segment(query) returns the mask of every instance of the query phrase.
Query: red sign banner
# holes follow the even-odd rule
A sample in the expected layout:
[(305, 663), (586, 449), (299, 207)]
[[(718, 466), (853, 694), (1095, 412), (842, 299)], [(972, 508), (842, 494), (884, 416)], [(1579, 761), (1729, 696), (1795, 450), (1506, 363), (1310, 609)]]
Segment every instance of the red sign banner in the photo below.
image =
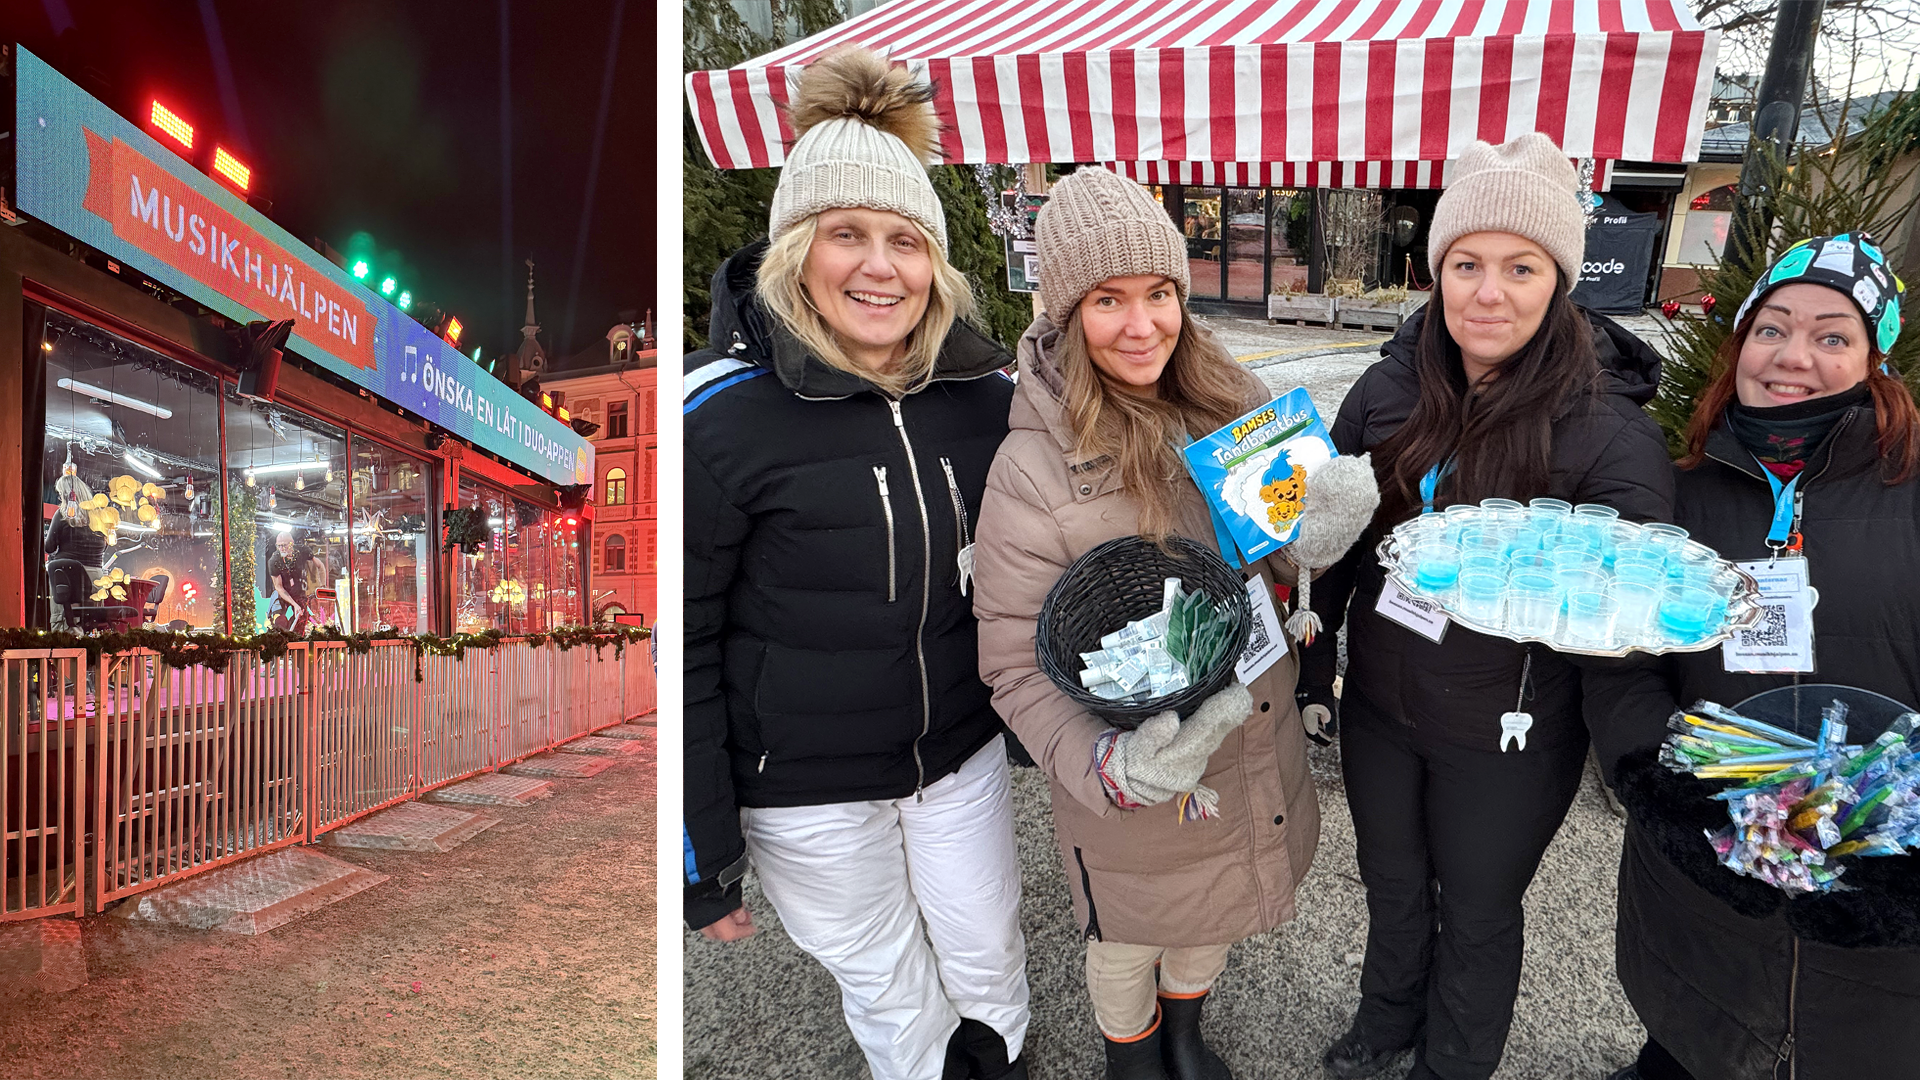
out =
[(89, 155), (89, 179), (82, 207), (111, 223), (116, 235), (268, 320), (295, 319), (295, 334), (360, 369), (377, 367), (374, 341), (377, 316), (348, 290), (328, 280), (128, 144), (83, 128)]

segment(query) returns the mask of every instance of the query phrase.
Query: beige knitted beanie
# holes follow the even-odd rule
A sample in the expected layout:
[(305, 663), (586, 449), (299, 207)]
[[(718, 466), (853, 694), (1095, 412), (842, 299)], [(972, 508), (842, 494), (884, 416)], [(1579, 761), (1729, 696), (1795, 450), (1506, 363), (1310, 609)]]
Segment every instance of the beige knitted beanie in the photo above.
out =
[(895, 212), (921, 225), (947, 253), (948, 241), (943, 209), (925, 168), (935, 157), (939, 125), (931, 102), (933, 89), (872, 51), (845, 47), (810, 63), (801, 76), (789, 114), (799, 136), (788, 152), (771, 204), (770, 237), (774, 239), (812, 215), (836, 208), (865, 208)]
[(1497, 146), (1479, 140), (1465, 150), (1450, 168), (1450, 180), (1431, 218), (1428, 245), (1430, 270), (1437, 280), (1446, 253), (1461, 236), (1484, 231), (1506, 232), (1522, 236), (1540, 245), (1558, 264), (1564, 275), (1563, 287), (1569, 289), (1580, 280), (1585, 238), (1585, 216), (1578, 197), (1579, 179), (1569, 159), (1548, 136), (1536, 132), (1525, 134)]
[(1183, 299), (1189, 292), (1190, 276), (1184, 238), (1161, 206), (1145, 188), (1106, 169), (1084, 166), (1055, 185), (1037, 218), (1035, 237), (1040, 273), (1039, 290), (1045, 310), (1055, 322), (1063, 324), (1071, 311), (1093, 287), (1113, 277), (1160, 273), (1174, 281)]

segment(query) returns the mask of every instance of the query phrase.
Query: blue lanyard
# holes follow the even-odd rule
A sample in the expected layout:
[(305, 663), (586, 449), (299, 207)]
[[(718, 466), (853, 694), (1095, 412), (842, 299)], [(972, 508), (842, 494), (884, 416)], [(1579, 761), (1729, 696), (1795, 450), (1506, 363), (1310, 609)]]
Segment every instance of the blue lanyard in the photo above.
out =
[(1421, 513), (1426, 514), (1434, 512), (1434, 501), (1440, 479), (1452, 472), (1454, 459), (1450, 456), (1447, 460), (1429, 469), (1419, 483), (1419, 490), (1423, 505)]
[(1796, 487), (1801, 474), (1797, 474), (1784, 484), (1756, 456), (1755, 460), (1761, 467), (1763, 476), (1767, 479), (1774, 496), (1774, 509), (1767, 539), (1768, 546), (1777, 554), (1780, 549), (1786, 546), (1791, 536), (1795, 515)]

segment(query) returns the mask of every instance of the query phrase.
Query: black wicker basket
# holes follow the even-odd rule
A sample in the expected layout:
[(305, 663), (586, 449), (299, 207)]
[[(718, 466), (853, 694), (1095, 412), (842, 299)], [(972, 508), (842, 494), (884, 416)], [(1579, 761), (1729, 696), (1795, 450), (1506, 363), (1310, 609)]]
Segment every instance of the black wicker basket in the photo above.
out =
[[(1248, 642), (1253, 617), (1243, 578), (1215, 553), (1184, 537), (1168, 537), (1165, 551), (1139, 536), (1110, 540), (1087, 551), (1068, 568), (1046, 597), (1036, 628), (1036, 651), (1040, 667), (1065, 696), (1122, 729), (1129, 729), (1170, 708), (1186, 719), (1206, 699), (1231, 683), (1237, 661)], [(1079, 654), (1096, 650), (1101, 637), (1162, 608), (1164, 582), (1167, 577), (1179, 577), (1188, 593), (1199, 589), (1236, 621), (1234, 637), (1215, 669), (1181, 691), (1135, 704), (1102, 699), (1081, 686), (1079, 675), (1084, 666)]]

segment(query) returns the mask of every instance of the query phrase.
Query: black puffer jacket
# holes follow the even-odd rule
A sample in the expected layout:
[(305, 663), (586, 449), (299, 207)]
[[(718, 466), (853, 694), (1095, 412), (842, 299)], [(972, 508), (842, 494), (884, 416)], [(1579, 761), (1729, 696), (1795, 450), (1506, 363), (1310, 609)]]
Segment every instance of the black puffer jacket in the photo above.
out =
[[(1920, 1074), (1920, 859), (1913, 855), (1854, 860), (1844, 878), (1856, 891), (1789, 900), (1777, 889), (1719, 867), (1702, 833), (1727, 825), (1725, 805), (1707, 797), (1726, 785), (1669, 773), (1654, 758), (1673, 707), (1703, 699), (1729, 705), (1796, 680), (1796, 676), (1727, 673), (1719, 650), (1664, 658), (1588, 680), (1589, 708), (1597, 747), (1631, 816), (1620, 874), (1616, 951), (1620, 981), (1650, 1032), (1701, 1080), (1821, 1080)], [(1805, 467), (1803, 535), (1808, 570), (1820, 599), (1813, 612), (1816, 671), (1799, 681), (1859, 686), (1915, 705), (1920, 699), (1920, 479), (1888, 487), (1881, 480), (1871, 404), (1850, 409)], [(1730, 559), (1763, 559), (1774, 497), (1758, 466), (1724, 427), (1709, 437), (1707, 462), (1676, 475), (1676, 522)]]
[[(1438, 645), (1374, 611), (1386, 577), (1377, 560), (1378, 533), (1370, 529), (1334, 569), (1314, 584), (1311, 601), (1331, 632), (1347, 621), (1349, 663), (1342, 699), (1342, 714), (1410, 723), (1426, 737), (1487, 751), (1499, 745), (1501, 715), (1516, 708), (1526, 655), (1533, 656), (1526, 707), (1536, 722), (1526, 738), (1528, 747), (1560, 745), (1586, 737), (1580, 714), (1578, 668), (1556, 652), (1450, 626)], [(1570, 401), (1553, 423), (1548, 494), (1572, 502), (1613, 505), (1628, 520), (1667, 520), (1671, 511), (1671, 470), (1661, 431), (1641, 408), (1657, 387), (1661, 360), (1653, 350), (1610, 319), (1588, 312), (1603, 372), (1601, 393)], [(1413, 357), (1425, 311), (1408, 321), (1346, 395), (1331, 433), (1340, 454), (1369, 452), (1403, 425), (1419, 398), (1419, 378)], [(1330, 688), (1335, 674), (1335, 634), (1321, 634), (1303, 657), (1302, 687)], [(1435, 504), (1447, 505), (1448, 487), (1443, 480)]]
[(957, 557), (980, 505), (989, 466), (1006, 432), (1013, 383), (999, 373), (1012, 357), (963, 324), (949, 332), (931, 385), (896, 403), (865, 382), (820, 363), (758, 306), (751, 290), (764, 242), (734, 255), (715, 276), (711, 348), (688, 356), (685, 405), (685, 858), (687, 922), (700, 927), (738, 906), (736, 883), (744, 855), (737, 809), (899, 798), (954, 771), (1000, 730), (988, 689), (978, 676), (976, 618), (958, 586)]

